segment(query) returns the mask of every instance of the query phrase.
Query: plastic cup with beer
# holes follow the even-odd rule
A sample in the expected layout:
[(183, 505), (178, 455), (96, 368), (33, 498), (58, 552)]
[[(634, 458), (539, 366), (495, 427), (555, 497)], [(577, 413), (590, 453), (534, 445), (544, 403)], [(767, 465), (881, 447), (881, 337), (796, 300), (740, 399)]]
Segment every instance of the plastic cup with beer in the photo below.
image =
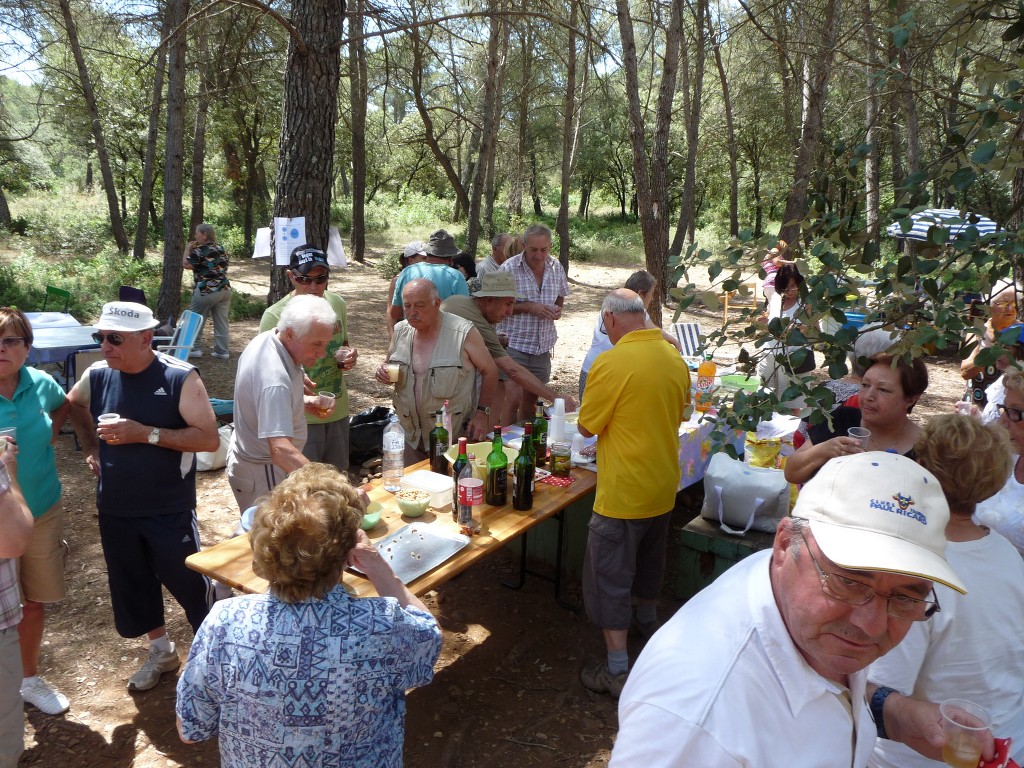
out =
[[(0, 428), (0, 454), (5, 453), (10, 442), (16, 442), (17, 436), (17, 427)], [(10, 441), (3, 439), (5, 437), (9, 437)]]
[(321, 418), (326, 418), (330, 413), (334, 406), (336, 398), (335, 393), (328, 391), (318, 391), (317, 415)]
[(871, 432), (866, 428), (857, 426), (848, 428), (848, 436), (857, 440), (863, 450), (867, 450), (868, 442), (871, 436)]
[(400, 379), (400, 365), (396, 362), (388, 362), (387, 365), (388, 379), (390, 383), (398, 384)]
[(962, 699), (949, 699), (941, 703), (940, 710), (945, 744), (942, 751), (943, 761), (954, 768), (977, 768), (991, 725), (991, 717), (985, 709), (970, 701)]

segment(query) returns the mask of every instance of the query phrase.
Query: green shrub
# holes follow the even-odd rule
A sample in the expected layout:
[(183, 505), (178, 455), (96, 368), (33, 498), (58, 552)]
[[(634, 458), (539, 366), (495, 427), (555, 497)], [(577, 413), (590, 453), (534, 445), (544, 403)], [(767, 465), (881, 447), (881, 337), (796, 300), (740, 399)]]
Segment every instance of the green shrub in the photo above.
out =
[(375, 268), (382, 278), (389, 281), (401, 271), (400, 253), (395, 252), (389, 252), (378, 260)]
[(231, 300), (229, 317), (232, 321), (253, 319), (258, 320), (262, 317), (263, 313), (266, 309), (267, 305), (265, 297), (259, 297), (233, 290)]

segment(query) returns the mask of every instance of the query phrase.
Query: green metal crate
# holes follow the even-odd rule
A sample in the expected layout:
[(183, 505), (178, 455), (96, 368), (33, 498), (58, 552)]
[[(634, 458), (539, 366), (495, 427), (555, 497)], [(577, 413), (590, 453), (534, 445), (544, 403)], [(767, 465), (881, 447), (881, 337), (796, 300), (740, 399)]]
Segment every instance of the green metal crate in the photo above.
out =
[(772, 546), (774, 534), (750, 531), (743, 537), (732, 536), (723, 532), (715, 525), (698, 516), (680, 531), (678, 571), (676, 597), (682, 600), (687, 600), (708, 585), (733, 565), (749, 555)]

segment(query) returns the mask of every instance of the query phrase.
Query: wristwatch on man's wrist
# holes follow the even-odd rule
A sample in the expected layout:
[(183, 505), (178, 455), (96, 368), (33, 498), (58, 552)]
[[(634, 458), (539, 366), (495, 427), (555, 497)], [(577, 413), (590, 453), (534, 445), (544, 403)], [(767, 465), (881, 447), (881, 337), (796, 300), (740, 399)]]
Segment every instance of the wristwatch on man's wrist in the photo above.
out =
[(157, 445), (159, 441), (160, 437), (160, 428), (153, 428), (149, 434), (147, 438), (149, 444), (153, 445)]
[(487, 406), (479, 405), (477, 407), (478, 411), (486, 415), (491, 415), (491, 408)]

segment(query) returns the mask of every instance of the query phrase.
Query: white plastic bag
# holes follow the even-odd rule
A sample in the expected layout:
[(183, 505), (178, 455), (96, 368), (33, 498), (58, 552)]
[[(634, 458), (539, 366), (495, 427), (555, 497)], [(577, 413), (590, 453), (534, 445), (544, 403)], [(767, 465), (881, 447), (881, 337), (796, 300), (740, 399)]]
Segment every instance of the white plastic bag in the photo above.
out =
[(214, 452), (198, 452), (196, 455), (197, 467), (197, 471), (210, 471), (222, 468), (226, 465), (226, 459), (228, 447), (233, 430), (233, 425), (229, 424), (219, 427), (218, 431), (220, 442), (219, 448)]
[(724, 453), (718, 453), (712, 456), (704, 478), (705, 497), (701, 512), (702, 517), (719, 525), (722, 531), (731, 535), (741, 536), (751, 529), (763, 532), (774, 532), (780, 520), (789, 513), (789, 485), (786, 481), (782, 470), (750, 466), (730, 457)]

